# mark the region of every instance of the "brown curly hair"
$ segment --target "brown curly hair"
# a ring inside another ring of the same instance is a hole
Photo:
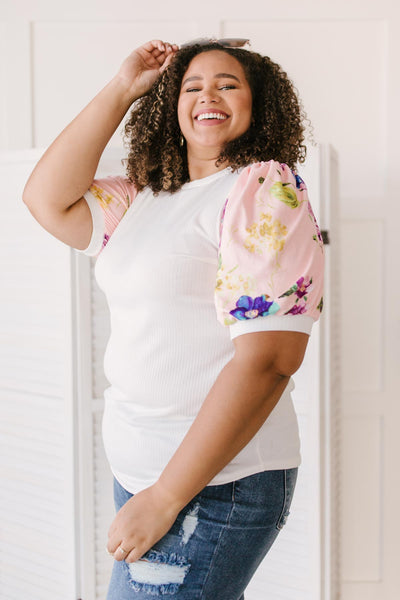
[[[248,130],[239,137],[226,143],[216,162],[216,167],[225,162],[234,170],[255,162],[274,160],[285,163],[294,168],[296,162],[303,163],[306,155],[306,147],[303,143],[306,117],[295,88],[282,68],[268,57],[243,49],[226,48],[214,42],[204,45],[193,45],[179,50],[168,67],[157,80],[147,94],[136,101],[125,124],[124,142],[128,152],[128,158],[124,160],[128,177],[139,191],[148,185],[155,194],[162,190],[174,192],[189,180],[186,147],[179,144],[181,134],[178,122],[177,109],[182,79],[192,59],[200,53],[215,50],[223,51],[235,57],[243,68],[252,93],[252,122]]]

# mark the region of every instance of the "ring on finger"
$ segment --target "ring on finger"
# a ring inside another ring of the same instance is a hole
[[[118,551],[122,554],[126,554],[129,552],[126,550],[121,546],[120,545],[117,549],[117,551]]]

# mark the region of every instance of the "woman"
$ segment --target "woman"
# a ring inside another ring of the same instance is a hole
[[[224,41],[177,46],[155,40],[141,46],[125,60],[116,76],[54,141],[33,171],[24,191],[24,200],[35,218],[57,238],[89,255],[97,256],[96,279],[107,296],[111,317],[111,335],[105,355],[105,372],[111,386],[106,390],[103,439],[115,482],[116,517],[110,528],[107,550],[116,559],[107,600],[126,600],[165,594],[177,599],[240,600],[250,579],[286,521],[293,494],[300,460],[297,423],[290,396],[291,378],[302,362],[311,328],[322,308],[323,246],[303,181],[290,169],[304,158],[302,113],[291,83],[277,64],[253,52],[227,46]],[[127,176],[93,180],[103,149],[133,102],[133,107],[125,128],[128,143]]]

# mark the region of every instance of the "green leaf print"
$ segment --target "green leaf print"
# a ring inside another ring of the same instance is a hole
[[[270,190],[271,194],[291,208],[293,209],[298,207],[300,203],[299,202],[296,193],[290,186],[292,184],[288,183],[276,182],[271,186]]]

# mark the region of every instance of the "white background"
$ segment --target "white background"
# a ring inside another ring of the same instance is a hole
[[[398,232],[399,170],[400,37],[400,6],[394,1],[353,0],[330,2],[326,0],[288,0],[283,3],[259,0],[248,3],[206,0],[190,6],[183,1],[142,3],[125,0],[76,1],[3,1],[0,8],[0,149],[7,150],[46,146],[112,76],[129,50],[150,38],[158,37],[179,43],[201,35],[249,36],[254,48],[282,64],[298,87],[318,141],[330,141],[338,151],[340,164],[341,300],[341,348],[343,379],[341,506],[342,600],[395,600],[398,596],[400,473],[398,466],[400,409],[398,344],[400,325],[397,306],[400,291],[398,260],[400,245]],[[112,144],[120,145],[120,135],[115,134]]]

